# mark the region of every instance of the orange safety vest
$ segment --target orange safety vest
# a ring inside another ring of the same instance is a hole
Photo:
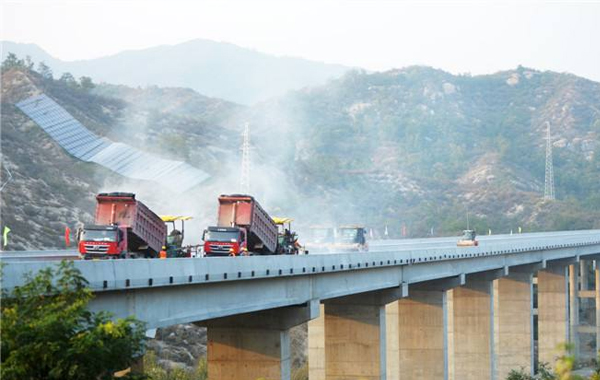
[[[165,250],[161,250],[159,253],[159,258],[162,259],[166,259],[167,257],[167,252]]]

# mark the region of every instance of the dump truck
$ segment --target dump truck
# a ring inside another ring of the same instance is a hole
[[[210,226],[203,232],[204,250],[204,256],[217,256],[260,255],[295,253],[287,251],[279,245],[279,239],[278,226],[251,195],[235,195],[221,195],[219,199],[218,220],[217,226]]]
[[[140,201],[136,199],[133,193],[114,192],[112,193],[101,193],[96,196],[97,203],[95,215],[95,223],[91,225],[85,225],[78,233],[78,247],[80,255],[85,259],[100,258],[131,258],[140,257],[151,258],[156,257],[165,243],[167,235],[167,227],[160,217],[153,212]]]
[[[476,240],[476,231],[468,229],[463,231],[463,233],[462,237],[458,240],[457,245],[459,247],[463,247],[478,246],[478,240]]]
[[[369,248],[366,239],[366,229],[360,225],[346,225],[338,227],[334,239],[334,243],[331,247],[331,251],[353,251],[366,252]]]

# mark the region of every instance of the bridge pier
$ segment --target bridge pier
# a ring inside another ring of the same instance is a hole
[[[596,353],[600,351],[600,267],[598,262],[596,259],[595,264],[595,268],[594,272],[595,276],[595,313],[596,341],[595,349]]]
[[[345,380],[349,379],[380,380],[387,379],[388,337],[386,315],[386,305],[408,295],[408,287],[402,286],[374,292],[368,292],[356,295],[326,300],[322,308],[322,316],[309,322],[309,380]]]
[[[308,324],[308,358],[309,380],[326,380],[325,355],[325,309],[323,304],[321,303],[319,317],[309,321]]]
[[[398,362],[398,376],[394,379],[405,380],[417,379],[424,380],[439,380],[445,378],[445,358],[446,354],[444,305],[446,296],[445,290],[411,290],[409,298],[397,301],[398,312],[397,325],[397,331],[394,337],[398,337],[398,348],[396,361]]]
[[[392,323],[388,325],[388,380],[409,380],[413,379],[428,380],[434,380],[447,379],[448,345],[447,290],[465,284],[465,275],[411,285],[408,298],[404,298],[388,305],[388,316]]]
[[[385,379],[385,340],[386,336],[385,321],[385,306],[362,304],[325,304],[325,371],[327,380],[357,379],[374,380]]]
[[[492,375],[494,366],[492,362],[493,358],[493,294],[492,281],[486,280],[473,279],[468,281],[465,285],[453,289],[448,292],[448,336],[449,380],[479,380],[492,379]]]
[[[289,307],[233,316],[206,321],[199,324],[206,326],[208,342],[207,350],[208,372],[210,380],[254,380],[261,378],[268,380],[288,380],[291,376],[291,365],[289,329],[316,317],[319,311],[318,302],[309,302],[306,306]]]
[[[494,331],[495,379],[501,380],[506,378],[510,371],[514,369],[524,368],[528,373],[533,374],[534,369],[533,356],[534,345],[533,336],[533,273],[512,273],[508,276],[497,280],[493,283],[494,319]]]
[[[538,363],[553,363],[557,354],[556,349],[559,344],[564,343],[569,340],[568,283],[568,267],[564,266],[548,267],[549,268],[539,271],[537,276],[538,312]]]
[[[578,330],[579,324],[579,283],[580,263],[579,263],[569,265],[568,269],[569,275],[569,301],[568,305],[569,313],[569,337],[568,341],[573,345],[573,354],[578,358],[580,353],[579,340],[579,334]]]

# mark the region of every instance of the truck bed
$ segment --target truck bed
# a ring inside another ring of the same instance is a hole
[[[275,253],[277,248],[278,231],[277,226],[271,218],[260,205],[252,196],[244,195],[220,195],[219,202],[218,227],[230,227],[234,226],[245,227],[250,235],[248,239],[251,242],[260,242],[270,253]]]
[[[136,250],[141,246],[147,245],[149,249],[156,253],[160,251],[166,240],[167,228],[161,218],[153,212],[146,206],[142,202],[135,199],[135,195],[130,193],[102,193],[97,196],[96,223],[101,225],[118,224],[128,227],[129,241],[132,249]]]

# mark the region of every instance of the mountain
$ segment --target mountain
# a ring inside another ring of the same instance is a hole
[[[486,76],[455,76],[443,71],[418,66],[378,73],[354,71],[320,86],[304,88],[250,107],[206,96],[189,89],[156,87],[134,88],[121,85],[99,84],[91,89],[76,81],[52,80],[22,66],[2,69],[2,165],[8,167],[16,178],[2,191],[3,221],[13,229],[15,249],[60,247],[62,239],[58,226],[89,221],[93,212],[93,195],[99,191],[133,191],[151,207],[161,213],[192,215],[195,219],[186,230],[188,243],[199,243],[202,229],[214,222],[217,194],[239,192],[241,131],[245,122],[249,122],[251,134],[251,192],[272,215],[293,217],[297,227],[305,228],[313,224],[362,223],[380,237],[386,225],[391,236],[453,235],[466,227],[466,213],[479,232],[507,233],[520,227],[525,231],[600,228],[600,84],[568,74],[538,71],[523,67]],[[135,145],[161,156],[183,160],[210,173],[212,180],[177,198],[157,186],[127,180],[94,165],[80,162],[69,156],[14,106],[15,102],[40,91],[47,93],[90,129],[103,136]],[[546,127],[551,126],[557,201],[543,201]]]
[[[207,96],[220,98],[242,104],[251,104],[281,95],[288,91],[321,84],[346,72],[348,67],[289,57],[279,57],[244,48],[228,43],[197,39],[180,44],[159,46],[146,49],[126,51],[113,55],[96,59],[73,61],[62,61],[52,57],[38,46],[31,44],[23,44],[6,41],[2,42],[2,61],[10,51],[23,58],[28,55],[36,62],[43,61],[54,69],[56,77],[65,72],[71,72],[75,77],[86,76],[92,77],[96,82],[103,82],[133,86],[189,87]]]
[[[322,211],[320,219],[347,222],[361,222],[381,228],[385,223],[397,233],[404,224],[412,237],[432,231],[451,235],[465,226],[468,211],[480,231],[511,232],[520,226],[527,230],[582,228],[600,227],[600,84],[573,75],[538,71],[522,67],[512,70],[484,76],[455,76],[440,70],[417,66],[378,73],[355,71],[325,85],[294,92],[244,111],[238,120],[249,120],[256,126],[254,138],[266,147],[278,147],[268,157],[292,175],[295,186]],[[551,125],[557,202],[543,202],[546,122]]]
[[[6,185],[0,194],[2,206],[2,224],[11,228],[9,250],[64,248],[63,232],[67,226],[73,231],[82,223],[93,223],[96,193],[103,191],[132,191],[156,212],[164,214],[191,214],[197,218],[198,225],[191,223],[190,239],[199,240],[201,224],[216,212],[212,205],[221,187],[211,180],[204,185],[200,198],[196,192],[176,198],[158,184],[132,180],[120,176],[96,164],[80,161],[69,155],[37,125],[20,111],[15,105],[19,101],[43,92],[55,100],[85,126],[97,134],[117,142],[127,143],[162,157],[184,160],[213,175],[226,170],[228,146],[239,146],[239,134],[223,125],[223,119],[244,107],[233,103],[202,96],[189,89],[165,88],[132,89],[115,86],[82,87],[77,82],[48,79],[22,66],[2,70],[1,118],[2,122],[2,164],[1,183],[7,181],[9,171],[13,178]],[[110,96],[117,92],[122,98]]]

